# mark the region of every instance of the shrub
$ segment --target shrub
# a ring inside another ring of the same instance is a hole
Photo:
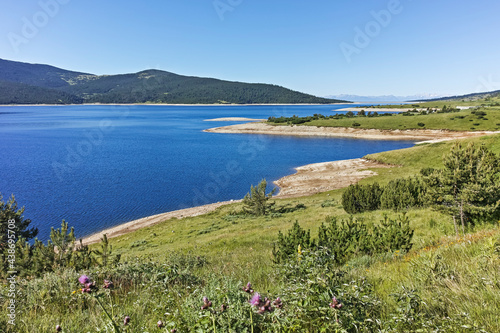
[[[268,203],[268,201],[276,191],[276,188],[272,188],[274,189],[266,195],[267,182],[264,178],[255,188],[252,184],[250,192],[246,194],[243,200],[244,207],[244,211],[250,214],[257,216],[265,215],[271,211],[274,203]]]
[[[404,214],[396,220],[392,220],[385,216],[380,226],[370,227],[364,224],[355,221],[352,217],[348,220],[342,220],[339,224],[336,218],[328,218],[326,227],[323,223],[319,228],[318,237],[318,246],[328,248],[332,253],[335,259],[333,260],[339,265],[343,264],[352,257],[366,254],[371,255],[377,253],[382,253],[390,251],[401,250],[406,252],[410,250],[412,246],[412,239],[414,231],[409,227],[409,218]]]
[[[342,195],[342,205],[345,211],[350,214],[353,214],[379,209],[380,205],[380,197],[382,193],[382,190],[378,184],[374,183],[373,185],[351,185],[346,189]]]
[[[379,226],[371,226],[352,219],[338,221],[336,217],[328,217],[325,222],[319,227],[317,243],[311,239],[309,229],[306,233],[296,221],[286,236],[279,232],[277,242],[273,249],[274,263],[281,263],[295,258],[300,259],[303,251],[310,249],[326,249],[332,265],[343,265],[350,259],[357,256],[388,252],[398,250],[408,252],[412,246],[413,229],[409,227],[409,218],[404,214],[396,220],[389,219],[387,216],[381,221]]]
[[[289,231],[287,235],[285,235],[280,231],[278,234],[278,238],[277,242],[273,247],[273,251],[274,261],[278,263],[287,258],[289,258],[303,249],[307,249],[312,247],[315,243],[311,239],[310,234],[310,230],[306,231],[300,227],[300,226],[297,220]]]
[[[424,205],[424,197],[426,192],[424,183],[418,178],[409,178],[407,179],[400,179],[392,180],[383,188],[383,192],[380,198],[380,208],[385,209],[391,209],[398,211],[415,207],[420,207]]]

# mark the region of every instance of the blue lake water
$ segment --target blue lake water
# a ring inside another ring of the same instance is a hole
[[[242,198],[249,190],[250,184],[256,184],[264,177],[270,182],[294,172],[293,168],[304,164],[362,157],[367,154],[413,146],[413,142],[330,138],[206,133],[204,129],[233,124],[238,122],[208,122],[203,120],[231,116],[261,118],[298,115],[331,114],[344,105],[297,106],[34,106],[0,107],[0,192],[6,201],[11,194],[15,195],[19,205],[26,207],[24,216],[33,220],[32,225],[40,228],[39,239],[47,240],[51,227],[59,227],[63,218],[74,228],[79,238],[112,226],[135,219],[168,211],[221,201]]]

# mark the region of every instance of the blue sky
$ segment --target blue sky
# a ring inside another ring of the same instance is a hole
[[[409,95],[418,93],[457,94],[500,89],[500,46],[498,42],[500,2],[496,0],[466,1],[448,0],[319,0],[307,2],[302,0],[123,0],[119,1],[73,0],[3,0],[0,4],[0,58],[35,63],[44,63],[67,69],[98,74],[113,74],[134,72],[154,68],[185,75],[212,77],[237,81],[270,83],[321,96],[345,93],[363,95]]]

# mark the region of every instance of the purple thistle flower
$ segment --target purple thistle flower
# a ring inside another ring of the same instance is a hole
[[[124,325],[128,325],[130,321],[131,318],[129,316],[125,316],[124,319]]]
[[[160,319],[157,323],[157,327],[160,328],[164,327],[164,324]]]
[[[333,297],[332,300],[333,301],[329,304],[330,308],[336,309],[340,309],[342,306],[341,302],[340,304],[339,301],[335,298],[337,297]]]
[[[114,288],[114,285],[112,281],[108,280],[105,279],[104,282],[104,284],[103,288],[106,289],[110,289]]]
[[[202,307],[200,308],[203,310],[205,310],[212,306],[212,302],[210,301],[209,300],[205,295],[203,298],[203,303],[204,303]]]
[[[86,284],[90,282],[90,278],[86,275],[81,275],[79,279],[78,279],[81,284]]]
[[[254,289],[253,291],[252,286],[250,282],[248,282],[246,286],[246,287],[243,288],[244,291],[251,294],[252,292],[253,294]]]
[[[278,296],[277,299],[272,303],[276,308],[281,309],[283,305],[281,300]]]
[[[257,293],[256,292],[252,298],[251,297],[250,304],[254,306],[259,306],[261,302],[261,296]]]

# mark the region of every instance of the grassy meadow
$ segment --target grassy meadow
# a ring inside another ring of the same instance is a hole
[[[496,131],[500,130],[500,97],[497,96],[480,102],[466,101],[441,101],[399,105],[389,105],[373,106],[376,108],[391,109],[406,108],[414,108],[415,111],[404,112],[399,114],[394,113],[390,116],[378,116],[374,117],[364,116],[357,116],[358,112],[363,110],[368,107],[358,107],[359,111],[354,113],[354,117],[329,118],[328,114],[322,115],[328,118],[312,120],[296,126],[340,127],[353,127],[363,129],[396,130],[424,129],[439,130],[464,131]],[[450,112],[440,113],[444,106],[448,108],[465,107],[474,107],[471,109],[466,109],[455,112]],[[287,125],[282,124],[268,123],[272,125]]]

